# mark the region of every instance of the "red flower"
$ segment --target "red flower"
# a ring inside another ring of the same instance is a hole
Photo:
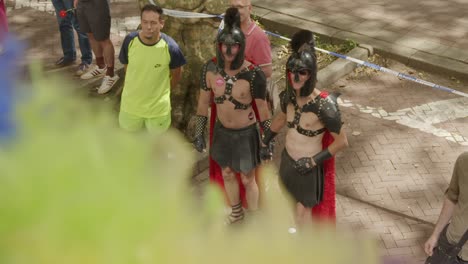
[[[61,18],[65,18],[67,15],[67,13],[73,11],[73,7],[72,9],[64,10],[60,10],[59,15]]]
[[[62,10],[59,12],[59,16],[62,18],[65,18],[67,15],[67,11],[66,10]]]
[[[325,99],[326,98],[328,97],[329,93],[325,91],[323,91],[320,93],[320,97]]]

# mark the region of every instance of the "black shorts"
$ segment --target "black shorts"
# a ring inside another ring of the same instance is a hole
[[[323,200],[324,181],[324,176],[323,167],[320,165],[314,167],[308,174],[300,174],[294,167],[295,161],[287,152],[285,148],[282,153],[280,167],[279,171],[281,183],[289,193],[294,198],[296,202],[299,202],[306,207],[311,208]]]
[[[241,129],[231,129],[223,127],[221,123],[217,120],[213,132],[212,144],[210,148],[210,154],[213,160],[216,161],[221,168],[229,167],[236,172],[241,172],[246,174],[256,167],[261,163],[259,154],[260,144],[260,134],[256,123]]]
[[[97,41],[103,41],[110,38],[111,19],[110,12],[109,4],[107,0],[79,0],[78,5],[76,9],[78,22],[79,22],[80,30],[85,33],[92,33]]]

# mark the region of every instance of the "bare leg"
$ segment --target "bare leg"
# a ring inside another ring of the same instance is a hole
[[[224,184],[229,201],[231,206],[237,205],[240,201],[239,192],[239,186],[236,177],[235,172],[233,171],[229,168],[223,168],[222,173],[224,181]]]
[[[93,33],[87,33],[88,35],[89,40],[93,51],[96,58],[101,57],[103,57],[103,50],[99,43],[94,37]]]
[[[311,222],[311,209],[309,208],[304,207],[299,201],[297,204],[296,202],[296,225],[299,227],[304,226],[306,223]]]
[[[103,48],[101,44],[101,42],[97,41],[94,36],[93,33],[88,33],[88,37],[93,51],[96,58],[96,65],[97,65],[99,69],[104,69],[107,67],[106,66],[103,55]]]
[[[107,66],[114,66],[115,54],[115,52],[113,44],[110,39],[107,39],[107,40],[99,42],[103,50],[103,55]]]
[[[255,179],[255,169],[251,170],[247,175],[245,175],[241,173],[241,179],[246,191],[246,197],[248,205],[249,210],[254,211],[258,209],[259,191],[259,189]]]
[[[107,66],[107,74],[105,75],[113,76],[114,74],[114,68],[115,52],[113,44],[110,39],[106,39],[108,40],[101,41],[99,42],[100,46],[102,49],[105,63]]]
[[[239,195],[239,186],[236,177],[235,172],[228,168],[223,168],[222,173],[223,176],[225,189],[232,209],[231,213],[228,217],[226,222],[229,224],[236,222],[243,219],[244,215]]]

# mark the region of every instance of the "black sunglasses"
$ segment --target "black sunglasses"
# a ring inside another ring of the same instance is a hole
[[[310,73],[310,71],[305,69],[304,69],[297,71],[298,74],[304,76],[311,74]]]
[[[305,69],[301,70],[295,71],[291,71],[292,74],[296,74],[296,73],[300,75],[305,76],[310,74],[310,71]]]

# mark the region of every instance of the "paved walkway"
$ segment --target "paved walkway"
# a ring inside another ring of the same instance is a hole
[[[383,53],[398,57],[413,65],[429,67],[458,76],[468,76],[468,19],[465,15],[468,11],[468,1],[446,0],[442,1],[434,0],[417,0],[413,1],[403,0],[298,0],[294,1],[272,0],[252,0],[256,14],[267,20],[298,27],[306,28],[323,35],[339,39],[351,39],[361,43],[372,45],[375,49]]]
[[[330,89],[341,92],[343,101],[341,107],[350,144],[349,148],[339,155],[337,163],[337,191],[339,195],[339,222],[345,225],[368,230],[380,238],[382,254],[393,256],[409,256],[419,261],[425,258],[422,246],[432,230],[432,224],[436,222],[443,200],[443,194],[448,185],[456,158],[462,151],[467,151],[468,127],[468,98],[462,98],[417,84],[402,80],[388,74],[363,71],[357,74],[352,74],[334,84]],[[466,84],[458,83],[443,76],[420,72],[394,61],[390,61],[388,67],[405,73],[410,73],[437,83],[468,91]],[[437,134],[443,129],[447,134]],[[457,140],[452,140],[450,132]]]

